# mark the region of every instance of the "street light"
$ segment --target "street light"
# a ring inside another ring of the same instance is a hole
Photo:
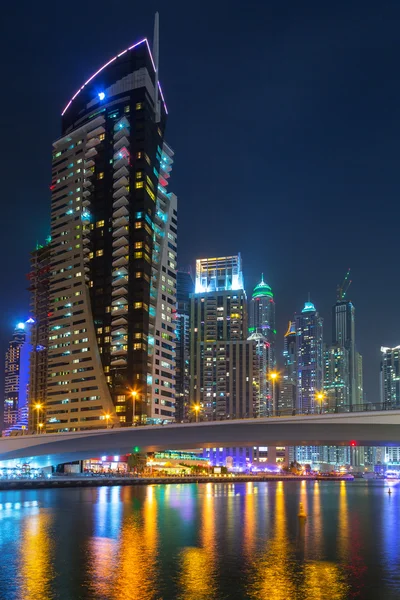
[[[200,409],[201,409],[200,405],[197,404],[193,406],[193,410],[195,411],[196,419],[196,423],[198,423]]]
[[[42,431],[42,429],[44,425],[43,423],[39,423],[38,426],[39,430],[38,430],[40,434]]]
[[[36,403],[34,407],[38,411],[37,418],[37,434],[39,434],[39,426],[40,416],[41,418],[40,412],[42,408],[42,404],[40,403]],[[43,424],[42,425],[43,427]]]
[[[133,390],[134,391],[131,391],[132,398],[133,412],[132,421],[132,425],[134,425],[134,421],[136,414],[136,403],[137,391]]]
[[[277,372],[271,372],[270,374],[270,378],[272,382],[272,399],[273,415],[277,414],[276,413],[276,408],[275,387],[275,383],[279,375]]]
[[[108,429],[109,427],[109,421],[111,417],[111,415],[110,414],[106,414],[105,416],[107,427]]]
[[[320,406],[320,414],[322,414],[322,402],[325,396],[323,392],[319,392],[316,394],[316,398],[319,400]]]

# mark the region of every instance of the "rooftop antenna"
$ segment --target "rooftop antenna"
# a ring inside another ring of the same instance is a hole
[[[153,45],[153,55],[155,66],[155,91],[154,95],[155,109],[155,119],[157,123],[160,121],[160,110],[158,96],[159,67],[159,14],[157,11],[155,14],[154,26]]]
[[[352,282],[353,281],[349,279],[351,269],[349,268],[341,284],[337,286],[337,301],[344,301],[349,288]]]

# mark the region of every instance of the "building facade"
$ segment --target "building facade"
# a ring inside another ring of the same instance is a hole
[[[362,396],[359,398],[359,391],[357,381],[357,364],[355,334],[355,308],[351,301],[344,300],[338,300],[332,309],[332,345],[347,349],[349,393],[348,398],[348,404],[351,406],[362,403]]]
[[[393,348],[381,347],[381,403],[389,407],[400,407],[400,346],[398,346]]]
[[[301,313],[295,315],[296,337],[296,365],[297,371],[296,394],[296,410],[301,413],[309,412],[313,413],[319,411],[319,401],[316,395],[321,392],[323,388],[323,320],[319,315],[315,308],[314,304],[309,301],[307,301]]]
[[[332,346],[324,346],[324,407],[331,412],[334,411],[338,412],[347,410],[349,405],[349,369],[348,371],[349,360],[348,355],[349,351],[343,346]]]
[[[18,323],[14,331],[12,338],[9,343],[5,359],[4,410],[4,424],[3,435],[9,435],[15,432],[20,431],[27,432],[28,428],[29,400],[29,362],[32,349],[31,340],[31,328],[34,320],[30,318],[25,322]]]
[[[29,394],[29,432],[36,432],[41,422],[44,426],[47,389],[48,349],[48,327],[49,319],[52,315],[49,312],[50,258],[51,258],[50,241],[49,239],[44,246],[39,246],[31,254],[31,267],[28,275],[30,296],[30,311],[34,321],[31,327],[31,335],[32,351],[30,355]]]
[[[62,431],[131,425],[134,420],[172,420],[174,416],[174,315],[176,286],[176,199],[165,191],[173,154],[163,140],[167,113],[149,43],[144,39],[115,57],[95,73],[72,98],[63,111],[62,135],[53,145],[50,283],[49,299],[50,303],[46,416],[46,431]],[[171,396],[161,395],[161,390],[167,391]]]
[[[177,302],[176,325],[176,391],[175,420],[178,422],[183,422],[187,420],[189,415],[190,371],[190,296],[194,291],[194,283],[190,271],[177,271]]]

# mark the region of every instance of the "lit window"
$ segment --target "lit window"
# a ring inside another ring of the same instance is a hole
[[[143,154],[140,150],[138,153],[137,151],[136,157],[137,159],[141,159],[142,158],[142,154]]]
[[[150,165],[151,163],[150,164],[150,159],[148,155],[145,153],[145,158],[148,164]]]
[[[155,201],[155,195],[154,193],[146,183],[145,190],[146,188],[146,191],[152,200]],[[142,183],[144,182],[139,182]]]
[[[104,338],[104,342],[107,343],[111,342],[110,341],[110,336],[105,336]]]
[[[135,251],[134,256],[135,259],[139,259],[143,258],[143,252],[136,252]]]
[[[94,255],[93,251],[92,253],[91,251],[88,256],[89,256],[89,259],[93,259]]]
[[[104,256],[103,255],[103,249],[100,249],[96,251],[96,257]]]
[[[124,108],[124,112],[127,113],[131,112],[130,111],[130,106],[128,105],[127,104]]]
[[[135,248],[137,248],[138,249],[143,247],[143,242],[135,242]]]
[[[97,176],[97,177],[99,180],[104,178],[104,172],[99,172]]]
[[[143,172],[141,171],[137,171],[136,174],[136,179],[138,180],[143,178]]]
[[[105,139],[105,133],[103,133],[99,135],[99,140],[102,141]]]
[[[139,102],[141,103],[136,103],[136,110],[141,110],[143,107],[143,103]]]
[[[140,181],[136,182],[136,186],[135,184],[136,189],[143,188],[144,184],[144,182],[143,181]]]
[[[124,416],[120,416],[119,418],[120,422],[126,422],[126,417]]]
[[[142,344],[140,343],[134,343],[133,345],[133,349],[136,350],[141,350],[142,348]]]
[[[125,406],[121,405],[120,406],[116,406],[116,412],[118,413],[125,412]]]
[[[137,229],[142,228],[142,224],[143,226],[142,222],[135,222],[135,228]]]
[[[134,305],[134,309],[141,309],[143,307],[143,303],[141,302],[135,302]]]
[[[142,272],[136,272],[135,274],[135,278],[142,278],[143,275]]]
[[[102,327],[98,327],[97,329],[97,333],[100,334],[104,333],[103,332],[103,328]]]
[[[99,228],[104,226],[104,220],[101,220],[96,222],[96,227]]]

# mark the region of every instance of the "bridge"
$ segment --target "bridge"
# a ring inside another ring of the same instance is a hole
[[[140,452],[152,452],[161,450],[224,447],[319,445],[400,446],[400,410],[372,411],[349,413],[304,415],[182,424],[170,424],[162,426],[149,426],[94,430],[0,438],[0,467],[14,466],[18,463],[27,462],[33,466],[42,467],[108,455],[122,455],[133,452],[133,448],[138,448]]]

